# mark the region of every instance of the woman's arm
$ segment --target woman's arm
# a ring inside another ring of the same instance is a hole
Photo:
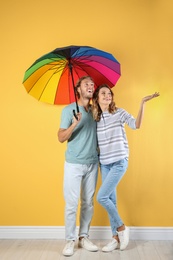
[[[141,125],[143,117],[144,111],[144,107],[146,102],[154,98],[159,96],[160,94],[157,92],[153,93],[155,94],[149,95],[147,96],[142,99],[140,107],[137,118],[136,119],[136,128],[139,129]]]

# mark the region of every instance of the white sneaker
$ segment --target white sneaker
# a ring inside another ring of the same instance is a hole
[[[78,246],[82,248],[84,248],[89,251],[96,252],[94,251],[98,251],[98,247],[91,242],[87,237],[85,237],[80,240],[79,241]]]
[[[105,252],[110,252],[118,248],[119,248],[119,244],[117,240],[114,238],[113,238],[111,242],[110,242],[102,248],[102,251]]]
[[[117,233],[119,238],[120,244],[120,250],[124,250],[127,246],[129,242],[129,228],[125,226],[125,230],[121,231],[118,232],[117,230]]]
[[[71,240],[67,242],[65,248],[64,246],[63,252],[62,252],[64,256],[70,256],[74,254],[74,248],[75,242],[72,240]]]

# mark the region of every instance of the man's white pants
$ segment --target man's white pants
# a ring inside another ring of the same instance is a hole
[[[74,164],[65,162],[64,171],[64,196],[66,204],[65,207],[65,234],[66,240],[76,240],[76,215],[79,201],[79,197],[81,200],[80,219],[79,237],[88,236],[89,229],[91,220],[93,215],[93,199],[95,191],[97,181],[98,171],[98,163],[92,164]]]

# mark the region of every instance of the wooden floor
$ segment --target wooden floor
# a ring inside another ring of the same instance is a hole
[[[28,240],[0,240],[0,260],[61,260],[65,259],[74,260],[121,260],[173,260],[173,241],[137,241],[131,240],[128,246],[125,251],[115,250],[109,253],[105,253],[100,250],[97,252],[89,252],[84,249],[79,249],[76,242],[74,255],[70,257],[64,257],[62,254],[63,247],[66,245],[64,240]],[[100,249],[104,245],[110,241],[104,240],[92,240]]]

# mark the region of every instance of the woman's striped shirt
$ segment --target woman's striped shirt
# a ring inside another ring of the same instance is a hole
[[[124,126],[125,126],[125,122],[131,129],[136,129],[136,124],[135,126],[136,119],[126,111],[122,108],[118,108],[113,115],[108,112],[103,112],[101,118],[101,119],[97,124],[97,132],[98,142],[100,153],[99,157],[101,165],[102,164],[109,164],[120,160],[126,158],[128,158],[129,154],[129,150],[128,143]]]

